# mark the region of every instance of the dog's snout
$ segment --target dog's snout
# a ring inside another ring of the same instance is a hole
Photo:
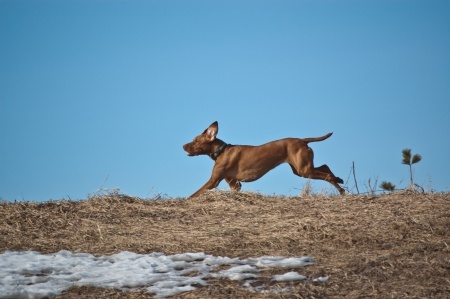
[[[188,144],[184,144],[183,147],[184,151],[187,152],[188,156],[192,156],[193,155],[191,145],[191,143],[186,143]]]

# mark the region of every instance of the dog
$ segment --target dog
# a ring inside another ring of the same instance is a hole
[[[274,168],[283,163],[288,163],[295,175],[302,177],[327,181],[335,187],[341,195],[345,195],[345,190],[339,185],[344,183],[342,179],[335,176],[327,165],[323,165],[319,167],[315,167],[313,162],[314,154],[308,143],[322,141],[330,137],[333,133],[329,133],[321,137],[300,139],[298,138],[287,138],[274,141],[259,146],[241,145],[230,145],[221,140],[216,137],[218,133],[218,121],[211,124],[203,133],[195,137],[192,142],[183,145],[183,149],[187,152],[188,156],[209,155],[215,162],[210,179],[197,191],[188,198],[193,198],[198,196],[205,191],[217,187],[221,181],[225,179],[231,190],[240,191],[241,187],[241,182],[251,182],[260,178]]]

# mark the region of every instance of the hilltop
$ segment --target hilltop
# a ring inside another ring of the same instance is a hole
[[[167,255],[190,252],[203,252],[217,256],[246,258],[270,255],[290,257],[313,256],[314,264],[301,269],[301,274],[311,277],[329,276],[328,282],[317,283],[310,280],[295,282],[274,282],[262,277],[259,282],[274,290],[289,286],[290,292],[251,293],[241,288],[242,282],[223,279],[210,279],[207,286],[200,286],[197,290],[180,294],[170,298],[447,298],[450,294],[450,194],[402,192],[373,196],[332,196],[320,195],[305,197],[269,196],[245,192],[239,193],[212,191],[190,201],[183,198],[160,200],[143,199],[117,194],[93,197],[80,201],[65,201],[0,203],[0,252],[29,250],[50,253],[66,250],[74,252],[88,252],[98,256],[127,251],[138,253],[162,252]],[[151,294],[144,292],[123,292],[119,290],[86,287],[72,288],[57,298],[152,298]],[[272,270],[267,275],[276,273]]]

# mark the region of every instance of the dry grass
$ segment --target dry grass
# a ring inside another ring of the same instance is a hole
[[[312,255],[316,264],[300,269],[302,274],[313,277],[330,275],[328,283],[316,283],[309,281],[290,283],[291,293],[253,294],[240,288],[242,282],[210,279],[209,286],[199,288],[195,291],[178,295],[172,298],[448,298],[450,294],[450,194],[421,194],[405,192],[379,196],[348,196],[274,197],[251,193],[209,192],[197,199],[147,200],[120,195],[96,197],[83,201],[55,201],[43,203],[0,203],[0,252],[7,250],[33,250],[48,253],[64,250],[88,252],[98,255],[112,254],[125,250],[141,253],[160,252],[167,254],[202,251],[211,255],[246,258],[266,255],[297,256]],[[143,292],[123,292],[119,290],[82,287],[71,289],[58,298],[151,298],[150,294]],[[283,288],[287,283],[274,283],[262,277],[261,282],[271,289]]]

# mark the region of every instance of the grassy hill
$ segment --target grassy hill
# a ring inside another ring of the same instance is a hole
[[[94,197],[81,201],[52,201],[44,203],[0,203],[0,253],[6,250],[32,250],[49,253],[65,250],[87,252],[97,255],[111,254],[126,250],[138,253],[162,252],[168,254],[191,252],[203,252],[217,256],[246,258],[273,255],[289,257],[313,256],[315,263],[300,270],[301,274],[312,277],[330,276],[326,283],[316,283],[310,280],[297,282],[271,282],[269,276],[277,273],[274,269],[259,281],[272,290],[290,285],[291,293],[252,293],[240,288],[243,282],[223,279],[208,279],[209,285],[170,298],[449,298],[450,291],[450,194],[401,192],[377,196],[327,196],[293,197],[271,196],[245,192],[237,193],[213,191],[195,199],[147,200],[121,195]],[[119,290],[82,287],[72,289],[56,298],[151,298],[150,294],[143,292],[123,292]]]

